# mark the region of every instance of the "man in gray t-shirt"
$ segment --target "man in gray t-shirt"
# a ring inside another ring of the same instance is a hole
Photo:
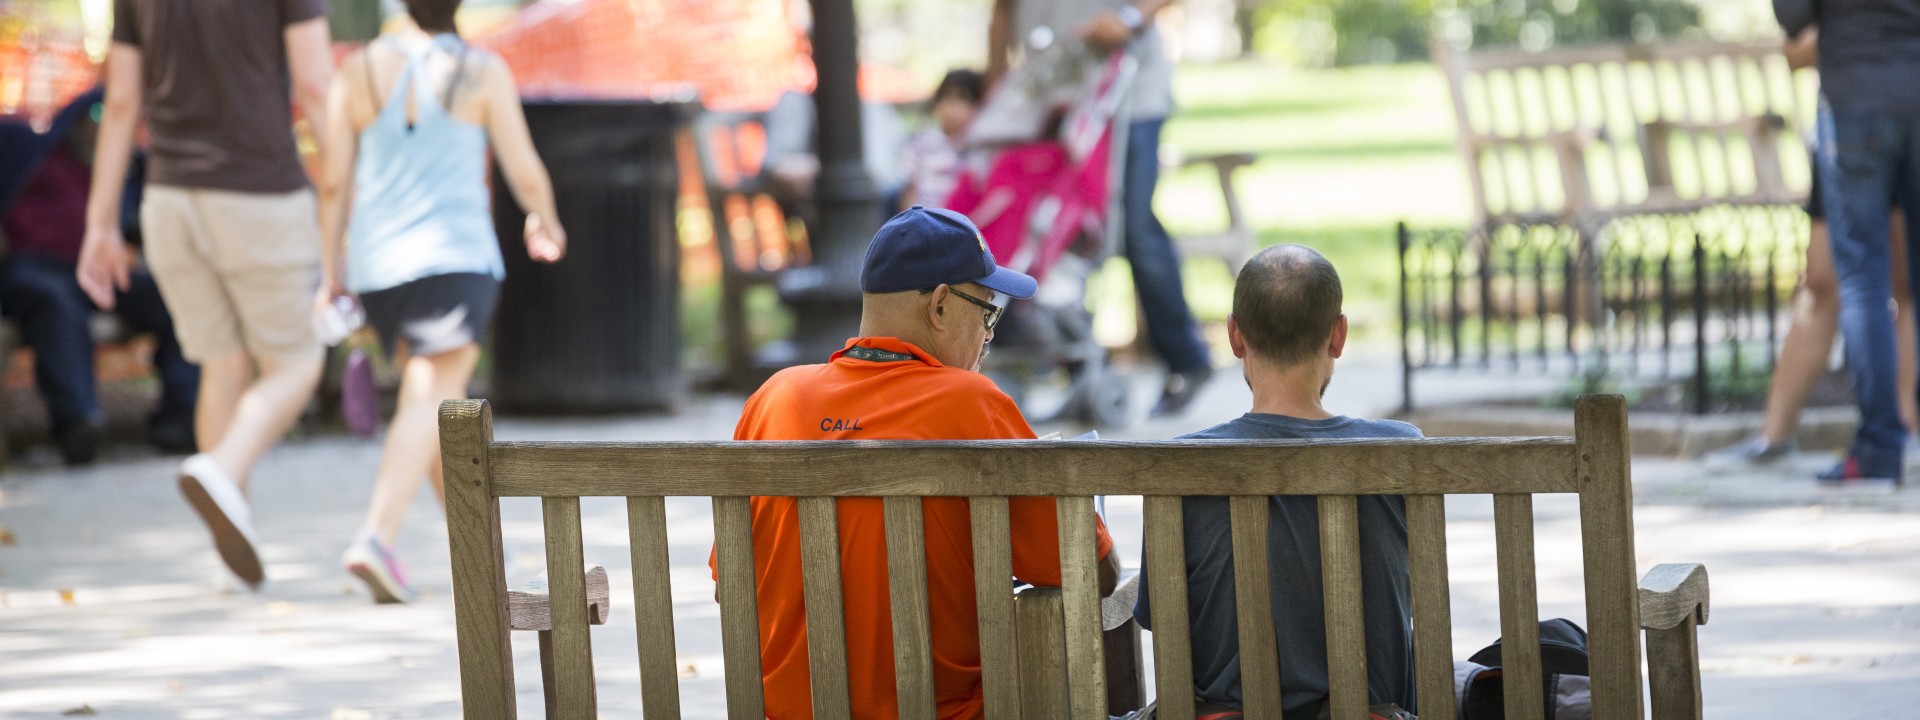
[[[1402,422],[1358,419],[1331,414],[1320,403],[1345,344],[1348,323],[1340,310],[1342,291],[1337,272],[1321,254],[1303,246],[1282,245],[1262,251],[1241,270],[1235,290],[1228,337],[1255,397],[1252,410],[1239,418],[1181,438],[1203,440],[1375,438],[1419,438],[1420,430]],[[1329,691],[1317,503],[1313,497],[1276,496],[1271,499],[1268,537],[1271,607],[1278,647],[1285,720],[1316,720]],[[1224,497],[1187,497],[1183,502],[1194,691],[1202,713],[1243,709],[1229,505]],[[1369,701],[1415,711],[1408,553],[1404,502],[1400,496],[1360,496],[1358,504]],[[1142,627],[1154,627],[1144,567],[1136,614]]]

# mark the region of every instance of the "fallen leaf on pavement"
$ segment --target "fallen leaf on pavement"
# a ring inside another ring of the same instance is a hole
[[[683,678],[694,678],[698,677],[698,671],[696,665],[692,664],[689,664],[681,671],[680,676]]]
[[[84,705],[62,712],[62,716],[93,716],[98,714],[88,705]]]
[[[72,589],[58,589],[57,591],[63,605],[72,605],[76,604],[75,597],[75,591]]]
[[[17,544],[17,537],[8,529],[4,525],[0,525],[0,545],[7,545],[9,546]]]

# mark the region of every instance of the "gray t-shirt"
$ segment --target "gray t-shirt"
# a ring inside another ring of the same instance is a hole
[[[1317,503],[1314,497],[1274,496],[1271,500],[1268,538],[1271,597],[1286,720],[1314,720],[1329,693]],[[1402,496],[1359,496],[1358,511],[1368,686],[1371,703],[1392,703],[1416,713],[1414,670],[1411,655],[1411,605],[1405,512]],[[1183,504],[1193,671],[1196,697],[1213,705],[1243,708],[1229,503],[1225,497],[1186,497]],[[1180,438],[1186,440],[1418,438],[1421,431],[1407,423],[1340,417],[1312,420],[1251,412],[1235,420]],[[1135,614],[1143,627],[1153,628],[1145,567]]]

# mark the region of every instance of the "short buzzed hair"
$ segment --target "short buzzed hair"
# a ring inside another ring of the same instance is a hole
[[[1313,360],[1325,346],[1341,313],[1343,294],[1340,278],[1332,264],[1317,251],[1301,245],[1278,245],[1264,250],[1247,262],[1237,277],[1233,301],[1233,314],[1244,340],[1253,353],[1281,367]]]
[[[411,19],[423,30],[430,33],[457,32],[455,17],[463,0],[405,0],[406,9]]]

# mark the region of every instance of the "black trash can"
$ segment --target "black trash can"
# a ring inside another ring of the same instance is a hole
[[[490,401],[503,411],[527,413],[604,413],[672,409],[684,397],[686,382],[681,363],[678,236],[676,223],[679,177],[675,148],[677,131],[693,113],[691,104],[637,101],[529,99],[524,108],[534,142],[553,179],[560,219],[568,234],[567,257],[552,266],[530,261],[523,242],[525,216],[497,171],[493,180],[495,222],[507,268],[491,344]]]

